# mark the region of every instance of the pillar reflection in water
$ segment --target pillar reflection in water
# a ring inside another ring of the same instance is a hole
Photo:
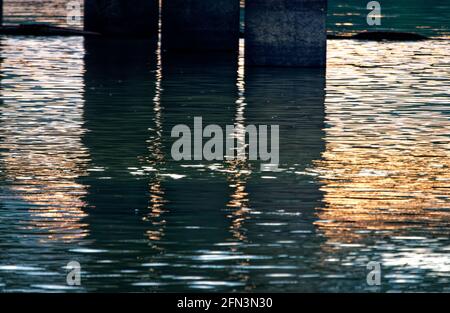
[[[260,171],[260,161],[253,165],[253,172],[246,185],[250,206],[249,219],[245,224],[248,240],[253,244],[246,249],[248,255],[270,255],[271,261],[250,260],[249,268],[261,266],[267,271],[251,271],[243,269],[243,273],[249,273],[251,282],[258,287],[255,291],[268,289],[266,283],[267,275],[278,279],[269,287],[273,290],[312,291],[318,286],[313,282],[303,284],[301,276],[315,274],[312,270],[317,260],[314,255],[318,253],[317,245],[322,239],[316,236],[316,230],[314,224],[316,207],[320,206],[323,196],[316,175],[312,170],[314,161],[320,159],[325,147],[323,139],[324,131],[325,71],[321,69],[257,68],[247,68],[245,74],[246,123],[257,125],[279,125],[279,149],[280,157],[279,172]]]
[[[163,211],[162,240],[153,243],[164,250],[164,254],[154,257],[148,264],[167,264],[167,267],[152,268],[159,273],[160,280],[170,282],[178,281],[190,290],[197,288],[211,288],[207,280],[203,283],[200,278],[205,277],[205,270],[201,268],[206,262],[235,263],[230,255],[229,247],[220,247],[232,238],[229,232],[228,212],[223,211],[228,202],[230,189],[227,180],[227,165],[220,161],[173,161],[171,154],[171,147],[176,138],[171,138],[171,130],[175,125],[184,124],[194,130],[193,122],[195,117],[202,117],[204,126],[212,124],[220,125],[224,130],[226,125],[233,125],[235,119],[237,64],[237,54],[212,53],[207,55],[187,54],[162,54],[162,73],[160,103],[162,110],[163,149],[165,158],[164,166],[159,171],[159,176],[164,189],[165,206]],[[212,280],[226,284],[231,279],[229,269],[222,269],[209,274]],[[160,231],[151,233],[156,240],[161,235]],[[174,260],[173,255],[181,256]]]
[[[324,125],[325,71],[318,69],[256,68],[248,68],[246,74],[247,123],[258,125],[279,125],[280,132],[279,137],[280,163],[278,172],[265,171],[259,172],[249,185],[250,198],[261,211],[269,210],[273,212],[280,210],[286,213],[299,213],[299,221],[303,221],[306,228],[312,230],[310,222],[314,215],[314,207],[322,200],[322,194],[311,170],[314,161],[320,158],[325,148],[323,139],[324,133]]]
[[[89,208],[89,220],[92,237],[96,242],[97,248],[124,251],[135,248],[138,254],[145,237],[148,228],[145,220],[148,215],[149,202],[159,201],[153,198],[158,191],[151,190],[156,187],[151,185],[154,169],[149,162],[149,157],[156,165],[160,160],[160,148],[154,138],[158,136],[159,114],[155,106],[156,60],[156,44],[155,40],[133,39],[100,39],[92,38],[86,40],[85,75],[85,105],[84,118],[87,131],[83,141],[91,152],[91,164],[89,176],[84,179],[89,188],[89,192],[86,198]],[[133,254],[124,254],[124,263],[132,260]]]
[[[194,117],[202,117],[204,126],[211,124],[216,124],[222,127],[233,124],[236,89],[236,78],[237,56],[233,54],[212,54],[205,55],[188,54],[178,55],[163,55],[162,104],[164,108],[164,132],[166,155],[170,156],[171,144],[177,139],[170,136],[170,132],[175,125],[186,124],[194,131]],[[202,160],[196,161],[181,161],[177,162],[172,160],[167,169],[166,178],[167,189],[171,191],[170,195],[171,209],[172,214],[183,214],[181,226],[197,230],[187,231],[184,236],[185,240],[191,238],[190,242],[195,245],[206,240],[210,243],[222,241],[227,236],[224,216],[220,209],[226,204],[227,190],[227,185],[223,174],[224,168],[222,161],[212,162]],[[179,180],[172,174],[184,176]]]

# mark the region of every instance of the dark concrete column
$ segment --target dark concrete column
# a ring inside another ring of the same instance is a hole
[[[246,26],[245,30],[246,44],[246,64],[256,66],[324,67],[326,63],[326,16],[327,0],[246,0]]]
[[[162,10],[162,26],[163,32],[162,37],[164,50],[187,50],[200,51],[202,50],[233,51],[238,51],[239,29],[239,17],[240,7],[239,0],[164,0]]]
[[[3,0],[0,0],[0,26],[2,26],[3,18]]]
[[[98,32],[107,35],[142,36],[151,36],[157,34],[159,14],[159,0],[154,0],[85,0],[84,27],[86,31]]]

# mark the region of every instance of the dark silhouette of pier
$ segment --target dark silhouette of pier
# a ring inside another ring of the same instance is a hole
[[[240,31],[240,0],[234,0],[114,0],[84,0],[84,31],[109,36],[138,37],[157,37],[160,30],[160,20],[162,27],[163,49],[167,51],[238,51]],[[246,0],[245,21],[246,57],[248,65],[261,66],[324,67],[326,59],[326,20],[327,0]],[[2,15],[3,1],[0,0],[0,27],[2,24]]]
[[[85,30],[110,35],[135,36],[152,36],[157,34],[161,7],[163,49],[169,51],[181,50],[208,51],[237,51],[240,32],[240,0],[163,0],[160,7],[160,0],[137,0],[133,1],[121,0],[85,0]],[[245,36],[247,44],[246,57],[248,65],[263,66],[324,67],[326,58],[326,0],[246,0],[246,23]]]

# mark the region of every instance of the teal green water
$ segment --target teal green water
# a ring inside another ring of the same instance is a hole
[[[388,43],[328,40],[327,70],[260,68],[245,68],[242,40],[240,55],[179,56],[175,58],[162,54],[154,42],[138,40],[87,40],[77,37],[24,37],[0,36],[0,288],[1,292],[196,291],[336,292],[449,291],[450,273],[450,94],[450,49],[447,41]],[[205,124],[221,125],[280,124],[280,172],[261,172],[259,162],[175,162],[171,157],[171,128],[177,124],[192,125],[194,116],[202,116]],[[65,265],[72,260],[81,264],[81,287],[67,286]],[[370,261],[380,262],[382,270],[381,286],[369,286],[366,281]]]
[[[363,31],[383,30],[390,31],[400,31],[417,33],[431,37],[443,37],[448,38],[450,33],[450,13],[448,0],[433,0],[429,1],[421,0],[407,0],[385,1],[379,1],[381,8],[381,25],[377,26],[368,26],[366,19],[369,11],[366,6],[369,1],[351,0],[342,1],[336,0],[329,0],[328,19],[328,30],[332,33],[353,33]]]

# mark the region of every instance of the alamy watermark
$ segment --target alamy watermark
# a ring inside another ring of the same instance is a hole
[[[66,269],[68,272],[66,276],[66,281],[67,285],[72,286],[80,286],[81,284],[81,266],[79,262],[75,261],[71,261],[66,265]]]
[[[80,26],[82,22],[82,2],[79,0],[70,0],[66,5],[66,12],[67,10],[66,19],[66,24],[70,26]]]
[[[381,284],[382,273],[381,270],[381,263],[379,262],[372,261],[367,264],[367,270],[369,270],[369,273],[367,274],[366,281],[369,286],[380,286]]]
[[[188,160],[205,160],[209,161],[236,160],[250,160],[254,161],[259,160],[267,163],[261,164],[261,170],[266,171],[274,171],[278,169],[279,161],[279,125],[249,125],[245,127],[237,125],[226,125],[225,129],[217,125],[212,124],[204,127],[202,117],[195,117],[193,132],[189,126],[182,124],[174,126],[171,132],[171,138],[179,138],[172,144],[171,155],[175,161]],[[203,142],[206,137],[207,141]]]
[[[377,1],[371,1],[367,3],[367,10],[372,10],[368,13],[366,21],[369,26],[377,26],[381,25],[381,6],[379,2]]]

